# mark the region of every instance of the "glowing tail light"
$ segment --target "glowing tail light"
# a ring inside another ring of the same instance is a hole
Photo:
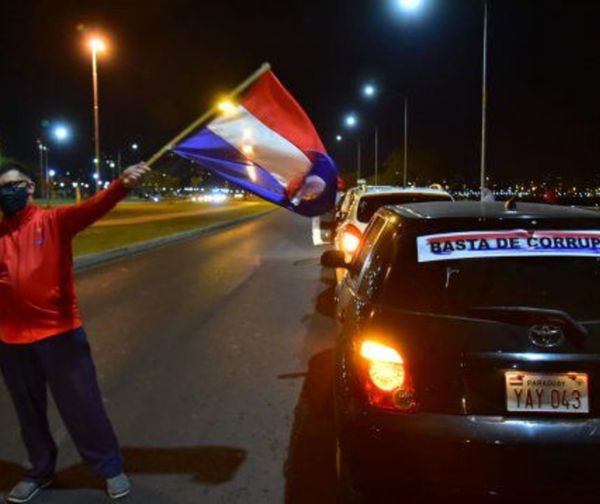
[[[417,405],[414,396],[414,390],[409,376],[406,369],[404,359],[396,349],[372,340],[366,340],[361,343],[359,352],[363,377],[363,384],[370,404],[381,408],[407,412],[414,411]]]
[[[352,225],[347,225],[344,229],[342,233],[342,238],[341,240],[343,251],[349,254],[354,254],[358,248],[361,238],[362,234],[359,229]]]

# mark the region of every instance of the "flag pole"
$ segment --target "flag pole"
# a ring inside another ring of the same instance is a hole
[[[184,130],[166,144],[150,158],[148,159],[147,164],[151,166],[166,153],[174,147],[178,143],[190,134],[217,112],[218,106],[215,105],[207,111]],[[264,74],[271,69],[271,65],[268,63],[263,63],[259,69],[258,69],[245,80],[236,87],[232,92],[227,95],[227,98],[231,99],[235,98],[244,91]]]

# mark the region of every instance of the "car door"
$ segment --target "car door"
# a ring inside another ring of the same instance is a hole
[[[338,286],[336,295],[337,317],[340,322],[344,323],[349,314],[354,310],[353,301],[356,297],[358,288],[364,267],[379,236],[384,228],[386,221],[383,217],[376,215],[371,222],[364,235],[361,243],[349,267],[348,272]]]
[[[380,231],[372,248],[364,263],[352,303],[352,315],[355,326],[359,326],[364,319],[371,311],[372,306],[377,303],[378,296],[382,290],[385,278],[390,269],[398,228],[394,223],[388,220]]]

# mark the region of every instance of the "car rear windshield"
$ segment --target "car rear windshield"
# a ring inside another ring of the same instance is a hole
[[[384,206],[391,205],[400,205],[423,202],[446,201],[451,201],[451,197],[444,194],[412,193],[390,193],[386,194],[374,194],[362,196],[358,204],[357,217],[359,221],[365,223],[369,222],[378,209]]]
[[[397,308],[428,312],[440,312],[455,315],[466,315],[470,308],[477,306],[518,306],[562,310],[579,320],[600,320],[600,259],[593,257],[501,257],[417,263],[415,249],[410,250],[399,250],[386,279],[384,294],[384,302]]]

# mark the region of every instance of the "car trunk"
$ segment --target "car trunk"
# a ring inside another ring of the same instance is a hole
[[[540,374],[587,373],[589,380],[590,415],[600,415],[600,408],[594,398],[600,397],[600,382],[594,378],[600,376],[600,321],[583,324],[588,333],[584,338],[566,329],[567,336],[561,346],[554,349],[543,349],[535,345],[529,337],[530,326],[483,319],[430,314],[398,310],[384,309],[375,319],[380,320],[376,327],[372,327],[368,330],[384,335],[402,354],[414,383],[422,411],[471,415],[508,415],[523,416],[524,413],[508,413],[505,373],[515,371]]]

